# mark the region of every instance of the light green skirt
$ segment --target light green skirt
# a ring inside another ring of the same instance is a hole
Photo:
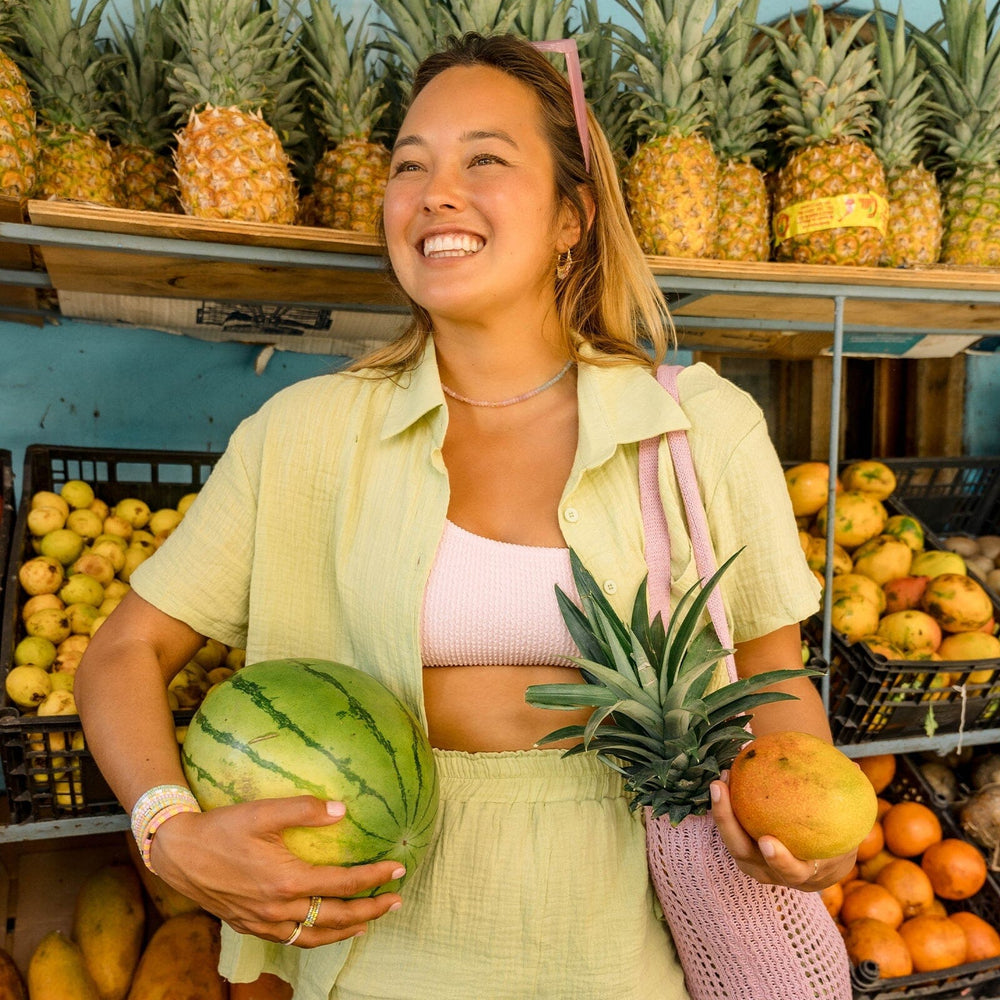
[[[311,950],[287,948],[224,929],[221,973],[232,981],[251,981],[269,971],[294,984],[296,1000],[655,1000],[688,1000],[682,973],[648,879],[641,812],[630,812],[619,777],[589,754],[563,759],[559,750],[479,754],[435,751],[441,789],[441,803],[431,850],[402,891],[403,907],[371,923],[361,938]]]

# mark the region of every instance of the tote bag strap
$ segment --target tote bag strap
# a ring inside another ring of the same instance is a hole
[[[659,611],[666,623],[670,612],[670,539],[659,488],[658,453],[660,437],[653,437],[639,443],[639,474],[640,498],[648,573],[647,589],[650,609],[654,614]],[[700,494],[689,441],[685,430],[667,431],[666,437],[683,503],[697,571],[703,584],[713,575],[717,568],[704,505]],[[717,586],[708,599],[707,608],[720,642],[727,649],[732,648],[732,639],[720,591]],[[683,365],[661,365],[657,370],[657,380],[680,405],[677,377]],[[728,655],[726,663],[730,681],[738,679],[733,656]]]

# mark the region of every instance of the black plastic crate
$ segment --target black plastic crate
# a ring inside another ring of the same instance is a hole
[[[26,523],[32,495],[40,490],[58,491],[66,481],[80,479],[92,485],[97,496],[112,505],[129,496],[143,500],[153,509],[175,506],[184,495],[200,489],[219,457],[218,453],[135,449],[107,449],[64,446],[32,445],[26,451],[19,503],[7,568],[0,642],[0,672],[5,679],[12,665],[14,648],[25,634],[20,613],[23,597],[18,575],[20,564],[35,555]],[[85,746],[78,716],[29,716],[9,700],[4,689],[0,695],[0,751],[9,802],[11,824],[118,812],[122,810]],[[178,725],[190,720],[193,709],[174,713]]]
[[[1000,956],[932,972],[916,973],[903,977],[879,979],[877,966],[865,961],[852,971],[853,992],[857,1000],[907,1000],[919,997],[934,997],[940,1000],[981,995],[975,987],[997,985],[1000,978]],[[941,821],[943,836],[967,839],[957,825],[949,810],[943,807],[920,773],[912,758],[906,755],[896,755],[897,767],[893,781],[881,795],[892,803],[905,800],[920,802],[932,809]],[[957,901],[941,900],[949,912],[967,909],[1000,930],[1000,885],[990,873],[983,888],[971,898]]]
[[[940,535],[958,533],[974,535],[996,533],[1000,528],[1000,456],[980,458],[967,457],[953,458],[889,458],[881,460],[892,469],[897,479],[894,495],[933,532]]]

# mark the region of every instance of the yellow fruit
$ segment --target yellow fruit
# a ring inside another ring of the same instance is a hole
[[[88,508],[95,498],[94,489],[87,483],[80,480],[68,480],[61,487],[59,492],[70,508],[79,509]]]
[[[52,690],[51,678],[47,671],[36,665],[19,665],[11,668],[5,679],[5,688],[8,696],[18,707],[28,710],[33,710],[46,699]]]
[[[928,550],[921,553],[915,554],[908,575],[934,577],[947,573],[958,574],[965,574],[967,570],[963,557],[957,553],[945,550]]]
[[[831,606],[831,623],[834,629],[843,634],[848,642],[852,643],[876,631],[879,624],[878,606],[859,594],[846,594],[834,599]]]
[[[85,879],[77,893],[74,910],[72,936],[79,946],[86,966],[97,986],[101,1000],[123,1000],[127,995],[141,954],[145,922],[141,883],[132,865],[110,864],[97,869]]]
[[[59,931],[51,931],[43,937],[35,949],[30,959],[27,978],[30,1000],[102,1000],[85,964],[81,951],[75,943]]]
[[[833,531],[834,541],[849,551],[880,534],[889,516],[882,503],[870,495],[859,491],[845,491],[837,495],[834,504],[834,518]],[[827,508],[823,506],[816,515],[816,528],[819,534],[826,536],[828,515]]]
[[[935,619],[925,612],[917,610],[905,610],[886,615],[878,623],[875,631],[909,656],[914,653],[935,651],[940,644],[942,636],[940,627]]]
[[[826,560],[826,538],[811,537],[806,555],[808,567],[821,574],[825,572]],[[851,556],[839,545],[834,542],[833,551],[833,571],[835,575],[850,573],[853,569]]]
[[[43,668],[48,668],[53,662],[57,653],[55,644],[49,639],[38,636],[28,636],[18,642],[14,649],[13,656],[14,665],[33,665]]]
[[[871,495],[876,499],[884,500],[892,493],[896,486],[896,476],[888,466],[881,462],[873,460],[851,463],[840,473],[840,479],[846,490],[862,491]]]
[[[945,573],[932,578],[924,591],[921,601],[922,608],[935,618],[944,630],[950,632],[977,631],[993,617],[992,601],[984,589],[974,580],[964,574],[954,573]]]
[[[810,516],[815,514],[826,504],[829,493],[829,465],[821,462],[808,462],[799,464],[785,471],[784,476],[795,516]]]
[[[885,610],[885,594],[881,587],[871,578],[858,573],[851,572],[835,576],[832,582],[832,594],[834,599],[842,596],[851,594],[858,595],[875,604],[880,614]]]
[[[65,526],[67,518],[61,509],[49,506],[31,508],[27,515],[27,527],[30,534],[38,538]]]
[[[69,577],[59,591],[59,596],[67,605],[78,603],[89,604],[96,607],[100,605],[104,598],[104,588],[98,580],[88,574],[80,572]]]
[[[68,516],[70,509],[68,504],[65,499],[56,492],[48,491],[37,491],[32,496],[30,504],[30,509],[47,506],[51,507],[55,507],[62,511],[64,518]]]
[[[34,612],[25,622],[25,630],[29,636],[45,638],[57,645],[71,634],[70,620],[65,610],[50,608]]]
[[[85,543],[83,537],[76,532],[68,528],[61,528],[49,532],[40,539],[40,551],[41,555],[50,557],[56,560],[64,566],[68,566],[80,556]]]
[[[56,593],[64,581],[64,572],[62,564],[56,559],[44,555],[40,555],[23,562],[18,571],[18,576],[21,586],[26,593],[33,596],[49,593]]]
[[[883,534],[889,535],[905,542],[915,553],[923,550],[925,541],[923,528],[918,520],[908,515],[891,515],[883,529]]]
[[[913,555],[912,550],[904,541],[885,534],[881,534],[863,543],[855,549],[852,555],[854,572],[869,577],[880,585],[908,575]]]
[[[877,808],[876,794],[869,780],[857,765],[838,749],[812,734],[787,731],[762,734],[742,749],[730,769],[730,791],[734,813],[741,824],[755,840],[767,834],[776,837],[797,857],[804,859],[835,857],[854,849],[866,838],[876,820]]]
[[[66,527],[72,529],[87,540],[92,541],[103,532],[103,519],[93,511],[89,509],[77,509],[72,511],[66,520]]]
[[[171,997],[196,997],[200,1000],[224,1000],[228,995],[228,986],[217,971],[220,948],[220,925],[218,920],[202,912],[179,914],[168,919],[155,931],[142,955],[127,1000],[167,1000]]]
[[[952,660],[957,661],[983,659],[1000,659],[1000,638],[977,631],[947,634],[937,650],[942,660]]]

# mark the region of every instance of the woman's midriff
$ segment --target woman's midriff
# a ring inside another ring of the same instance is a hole
[[[431,744],[438,749],[471,752],[496,752],[532,749],[537,741],[552,731],[573,724],[585,725],[591,713],[589,708],[560,711],[535,708],[525,702],[525,690],[532,685],[558,683],[585,683],[577,668],[550,666],[451,666],[423,668],[424,698]],[[544,745],[548,748],[565,748],[577,741],[572,740]]]

